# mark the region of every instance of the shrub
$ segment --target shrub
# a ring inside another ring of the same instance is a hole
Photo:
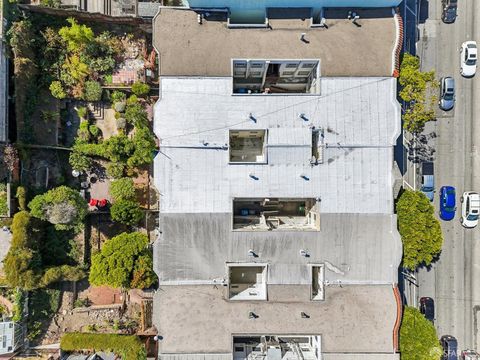
[[[0,215],[7,215],[8,213],[9,208],[7,194],[5,193],[0,193]]]
[[[122,223],[126,225],[137,225],[143,217],[143,213],[137,203],[133,201],[129,200],[122,200],[115,202],[112,206],[110,210],[112,219],[118,222]]]
[[[83,96],[84,100],[91,102],[100,101],[102,97],[102,88],[100,83],[96,81],[86,81],[85,83],[85,87]]]
[[[118,102],[122,102],[125,101],[126,97],[126,95],[125,93],[121,91],[116,90],[112,92],[111,97],[111,101],[114,103]]]
[[[81,121],[79,127],[77,131],[77,136],[80,141],[84,142],[88,142],[90,139],[89,122],[84,120],[85,121]]]
[[[81,299],[79,298],[74,301],[74,308],[85,307],[89,307],[91,305],[91,301],[87,298]]]
[[[130,178],[122,178],[115,180],[111,183],[110,188],[110,193],[114,201],[127,200],[131,200],[135,199],[135,189],[133,180]]]
[[[89,127],[89,131],[91,135],[95,138],[98,138],[100,134],[100,129],[95,125],[90,125]]]
[[[43,275],[41,281],[43,286],[47,286],[53,283],[61,281],[78,281],[86,277],[86,275],[82,268],[76,266],[64,265],[53,267],[47,269]]]
[[[443,237],[439,221],[434,215],[434,208],[426,196],[422,193],[418,191],[411,191],[407,190],[401,195],[396,207],[398,218],[398,226],[403,245],[403,266],[412,270],[423,264],[428,266],[441,251],[443,241]]]
[[[146,351],[142,343],[138,337],[132,336],[113,334],[83,333],[66,333],[61,337],[60,348],[64,351],[74,351],[94,349],[98,351],[113,352],[121,357],[125,360],[146,360]]]
[[[86,107],[79,107],[75,110],[77,111],[77,115],[82,119],[86,119],[88,112],[88,111]]]
[[[31,214],[36,217],[51,222],[59,230],[72,228],[82,224],[82,222],[87,213],[87,203],[80,195],[78,191],[65,186],[60,186],[49,191],[44,194],[36,196],[28,205],[31,210]]]
[[[137,232],[132,233],[123,233],[107,241],[102,248],[100,252],[93,255],[89,278],[90,283],[94,285],[105,285],[113,287],[121,287],[127,289],[138,285],[144,287],[150,287],[155,281],[155,276],[153,270],[151,251],[147,248],[148,242],[147,236]]]
[[[27,192],[25,187],[21,186],[19,186],[16,191],[16,197],[18,201],[18,205],[21,211],[27,210]]]
[[[133,93],[134,94],[140,97],[147,96],[150,91],[150,86],[147,84],[140,82],[139,83],[138,81],[133,84],[132,85],[131,89]]]
[[[138,97],[134,94],[133,94],[127,99],[126,103],[128,107],[129,106],[134,105],[138,103]]]
[[[117,129],[125,129],[126,125],[126,119],[121,117],[116,120]]]
[[[66,98],[67,95],[65,91],[61,82],[59,81],[54,81],[50,84],[49,88],[50,92],[51,92],[52,96],[58,99],[62,99]]]
[[[106,166],[106,172],[109,177],[114,178],[119,178],[123,176],[125,165],[121,163],[111,162]]]
[[[89,170],[91,168],[92,164],[92,160],[88,157],[77,151],[72,151],[70,154],[69,158],[69,162],[72,168],[73,169],[78,171],[85,172]]]
[[[148,125],[148,117],[147,113],[141,104],[137,103],[136,104],[127,106],[124,116],[128,123],[132,124],[136,127],[138,128],[143,127],[147,127]]]
[[[149,129],[145,127],[137,129],[132,140],[135,148],[134,152],[127,162],[128,166],[139,166],[146,165],[152,163],[154,157],[154,153],[156,149],[156,144],[153,135]]]
[[[116,112],[120,112],[120,113],[125,111],[126,103],[124,101],[114,102],[114,109]]]

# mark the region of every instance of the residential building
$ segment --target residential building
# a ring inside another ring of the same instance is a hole
[[[262,23],[267,15],[268,9],[275,8],[302,8],[310,10],[314,18],[321,18],[323,12],[329,8],[344,8],[348,9],[363,8],[381,8],[398,6],[402,0],[294,0],[296,1],[288,0],[185,0],[191,8],[227,8],[230,15],[230,23],[241,24]]]
[[[226,11],[161,8],[154,20],[154,45],[159,54],[160,89],[159,100],[155,106],[155,131],[160,141],[160,151],[155,160],[155,184],[161,195],[160,202],[159,236],[154,245],[154,268],[159,277],[159,288],[154,299],[154,322],[159,332],[159,359],[235,359],[397,360],[397,337],[401,314],[401,303],[396,285],[402,251],[393,208],[394,161],[393,148],[401,131],[400,106],[396,100],[395,57],[400,35],[398,20],[392,9],[365,10],[360,28],[344,17],[345,8],[325,11],[329,28],[312,26],[309,9],[269,9],[268,28],[231,28]]]

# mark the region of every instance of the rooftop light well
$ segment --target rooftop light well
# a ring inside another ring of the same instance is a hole
[[[319,73],[319,60],[248,60],[233,60],[232,68],[233,82],[233,94],[319,94],[319,85],[318,81]]]
[[[233,230],[250,231],[264,231],[285,230],[296,231],[307,230],[314,231],[320,229],[320,219],[319,204],[316,199],[305,199],[251,198],[235,198],[233,201]]]

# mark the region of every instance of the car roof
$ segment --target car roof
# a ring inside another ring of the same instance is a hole
[[[445,86],[448,87],[454,87],[455,83],[455,82],[454,78],[450,77],[445,77],[444,80]]]

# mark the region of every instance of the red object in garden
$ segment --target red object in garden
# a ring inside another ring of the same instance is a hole
[[[92,198],[89,203],[90,206],[97,206],[98,200],[93,198]]]
[[[107,204],[107,200],[105,199],[100,199],[102,200],[98,200],[97,206],[102,208],[106,206]]]

